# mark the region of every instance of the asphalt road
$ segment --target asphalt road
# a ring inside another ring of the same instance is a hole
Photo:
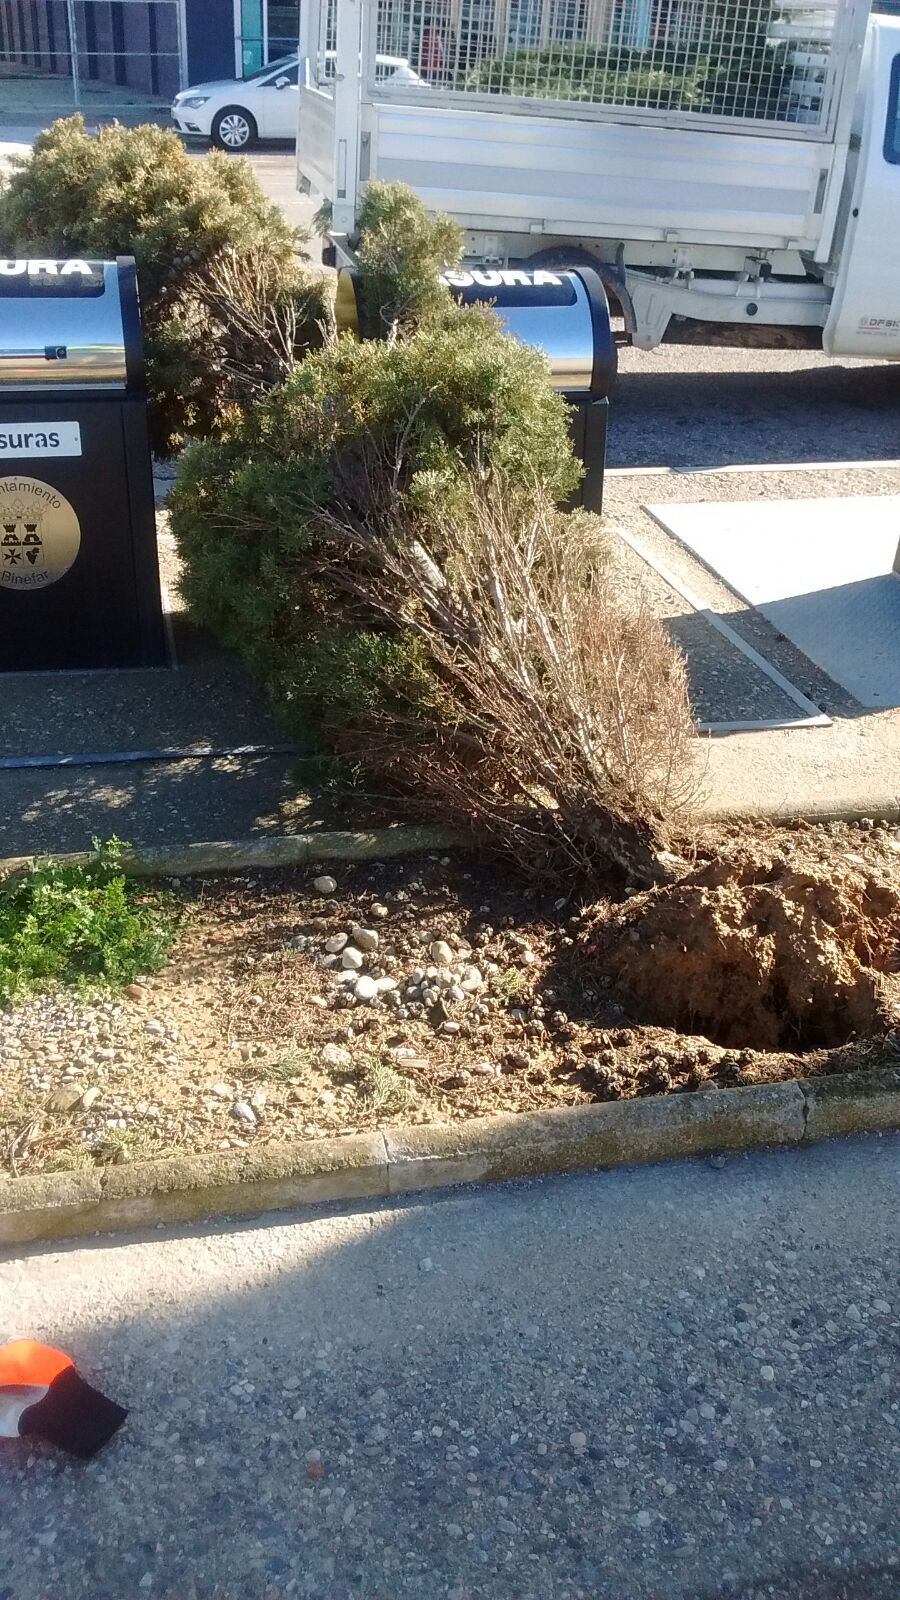
[[[0,1327],[58,1342],[131,1413],[123,1431],[93,1464],[67,1464],[46,1450],[12,1442],[0,1451],[0,1600],[280,1600],[287,1596],[382,1600],[894,1600],[900,1588],[896,1234],[900,1141],[851,1141],[795,1152],[636,1169],[382,1205],[349,1216],[279,1217],[255,1224],[85,1244],[0,1264]]]

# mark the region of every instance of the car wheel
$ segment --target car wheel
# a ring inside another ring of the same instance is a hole
[[[248,149],[256,142],[258,135],[256,122],[250,113],[238,106],[231,106],[222,109],[215,117],[212,126],[212,140],[219,148],[231,152],[238,152]]]

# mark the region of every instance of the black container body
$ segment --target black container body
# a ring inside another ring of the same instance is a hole
[[[570,507],[582,507],[597,514],[602,512],[609,409],[609,403],[606,398],[591,401],[577,400],[568,397],[571,405],[570,431],[574,452],[585,468],[584,476],[570,500]]]
[[[142,339],[134,259],[120,256],[115,263],[1,261],[0,294],[0,671],[74,670],[167,665],[167,644],[160,593]]]
[[[46,437],[52,424],[76,423],[80,434],[80,456],[22,456],[0,463],[0,671],[162,666],[168,663],[157,560],[153,489],[145,402],[139,398],[76,399],[71,393],[35,402],[0,392],[0,427]],[[68,570],[37,587],[21,587],[11,581],[22,573],[27,584],[29,508],[54,503],[32,485],[46,485],[77,518],[79,546]]]

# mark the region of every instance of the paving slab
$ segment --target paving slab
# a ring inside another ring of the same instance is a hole
[[[647,505],[647,510],[706,565],[864,707],[880,709],[900,705],[900,575],[894,569],[900,543],[900,495],[857,495],[785,499],[752,500],[667,502]]]

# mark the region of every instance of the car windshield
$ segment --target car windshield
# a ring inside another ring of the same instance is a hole
[[[251,73],[245,74],[240,81],[247,83],[261,80],[280,69],[294,67],[298,61],[296,55],[289,55],[269,62],[264,66]]]

